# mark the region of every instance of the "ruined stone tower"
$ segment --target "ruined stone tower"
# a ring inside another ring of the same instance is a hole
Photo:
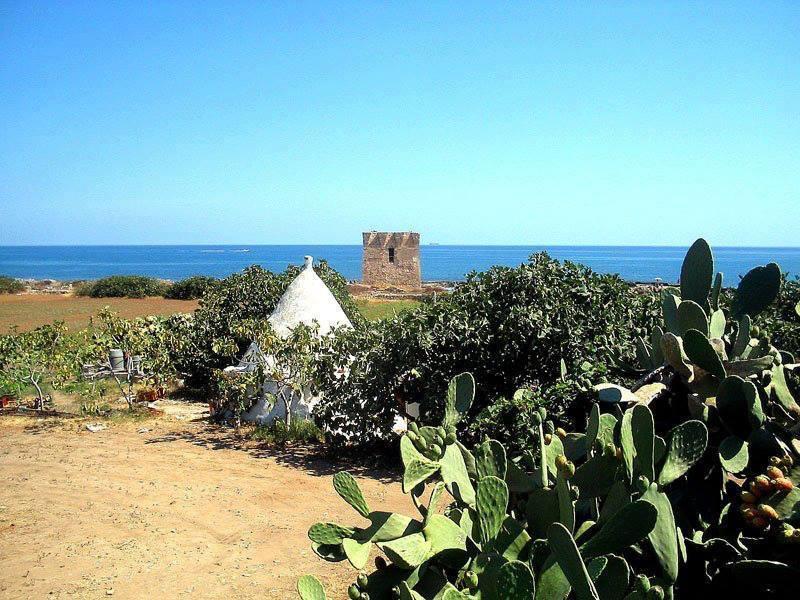
[[[420,233],[408,232],[372,232],[363,232],[363,284],[375,287],[393,287],[417,289],[421,288],[421,275],[419,245],[420,241]]]

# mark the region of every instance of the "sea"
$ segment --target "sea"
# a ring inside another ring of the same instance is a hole
[[[63,281],[94,279],[114,274],[138,274],[173,280],[199,274],[222,277],[256,264],[273,271],[281,271],[289,264],[302,265],[304,254],[326,260],[349,280],[361,280],[361,245],[132,245],[128,246],[0,246],[0,275],[34,279],[53,279]],[[615,273],[631,282],[677,282],[686,247],[603,246],[511,246],[425,245],[420,248],[423,281],[460,281],[471,271],[484,271],[495,265],[516,266],[526,261],[531,254],[544,251],[554,258],[585,264],[600,273]],[[784,271],[794,276],[800,275],[800,248],[736,247],[714,247],[716,269],[724,273],[728,285],[753,267],[776,261]]]

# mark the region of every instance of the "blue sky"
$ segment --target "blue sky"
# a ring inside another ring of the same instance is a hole
[[[365,229],[418,230],[426,242],[482,244],[610,244],[687,245],[700,234],[716,245],[800,246],[800,3],[755,2],[449,3],[243,2],[80,3],[0,0],[0,244],[263,243],[359,243]]]

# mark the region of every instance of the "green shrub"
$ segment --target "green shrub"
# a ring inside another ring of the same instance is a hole
[[[167,284],[160,280],[150,277],[134,275],[114,275],[81,285],[76,291],[76,295],[82,295],[96,298],[113,297],[142,298],[153,296],[163,296],[167,289]]]
[[[258,322],[266,320],[273,312],[281,296],[291,282],[300,272],[299,267],[291,266],[282,273],[276,274],[254,264],[241,272],[222,279],[201,298],[199,307],[193,314],[184,337],[174,350],[173,359],[179,372],[183,373],[192,386],[200,388],[213,388],[216,370],[234,364],[258,333]],[[323,260],[314,269],[329,288],[353,324],[357,326],[364,320],[347,289],[347,281]]]
[[[796,308],[800,300],[800,279],[796,278],[792,280],[785,280],[780,293],[775,303],[769,307],[754,322],[763,329],[765,334],[771,338],[772,343],[783,351],[790,353],[793,362],[800,359],[800,316]]]
[[[254,429],[251,435],[252,439],[273,445],[284,446],[288,444],[299,444],[320,443],[324,442],[325,438],[323,433],[312,421],[304,419],[293,419],[288,427],[283,420],[277,420],[268,425],[261,425]]]
[[[204,295],[207,290],[216,284],[218,280],[209,276],[201,276],[199,275],[186,278],[171,284],[165,292],[164,297],[170,299],[190,300],[199,299]]]
[[[442,409],[441,401],[451,376],[469,370],[482,383],[472,411],[476,414],[500,397],[510,398],[520,388],[538,389],[553,402],[558,402],[558,388],[551,389],[561,378],[562,359],[569,377],[624,375],[621,360],[633,361],[635,336],[649,330],[658,315],[658,297],[652,291],[632,286],[617,276],[596,274],[586,267],[568,262],[561,263],[544,254],[536,254],[518,268],[495,267],[483,273],[473,273],[449,295],[402,313],[335,336],[321,354],[319,378],[324,397],[317,409],[318,420],[327,430],[340,432],[356,443],[367,444],[392,437],[391,426],[402,402],[419,402],[427,419],[439,419]],[[348,377],[342,378],[337,373],[342,357],[347,357]],[[558,412],[573,399],[563,394]],[[345,437],[333,435],[331,439],[343,441]]]
[[[0,275],[0,294],[9,293],[18,293],[23,292],[25,288],[23,284],[18,280],[14,278]]]

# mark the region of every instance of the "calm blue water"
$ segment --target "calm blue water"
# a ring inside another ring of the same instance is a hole
[[[112,274],[140,274],[175,280],[197,273],[219,277],[238,271],[251,264],[259,264],[270,270],[281,271],[290,263],[301,264],[305,254],[326,259],[348,279],[358,280],[361,276],[361,246],[351,245],[275,245],[271,246],[22,246],[0,246],[0,274],[26,278],[69,280],[78,279],[93,279]],[[471,270],[483,271],[494,265],[517,266],[532,253],[545,250],[556,258],[585,264],[601,273],[618,273],[627,280],[647,282],[659,277],[668,282],[677,281],[686,248],[673,247],[527,246],[423,246],[421,250],[423,279],[428,281],[439,280],[460,280]],[[714,249],[717,269],[724,272],[728,285],[753,267],[772,261],[778,262],[784,271],[800,276],[800,248],[745,248],[719,247]]]

